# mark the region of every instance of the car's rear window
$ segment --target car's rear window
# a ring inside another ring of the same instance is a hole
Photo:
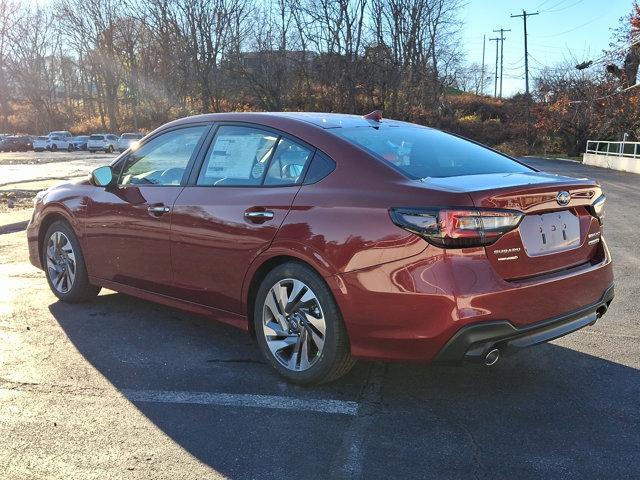
[[[92,135],[88,138],[91,140],[104,140],[104,135]]]
[[[415,179],[433,177],[445,177],[482,174],[529,172],[533,170],[494,151],[458,137],[433,129],[416,126],[383,126],[378,128],[372,127],[360,127],[338,128],[331,131],[393,165],[409,177]]]

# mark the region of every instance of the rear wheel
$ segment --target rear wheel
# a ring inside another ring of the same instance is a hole
[[[60,300],[71,303],[89,301],[99,294],[100,288],[89,283],[83,256],[78,240],[70,226],[64,221],[56,221],[50,226],[45,235],[42,254],[44,267],[49,285],[52,291]]]
[[[67,148],[68,153],[69,152],[72,152],[74,148],[73,147],[70,143]]]
[[[107,148],[106,153],[110,153],[109,154],[113,153],[114,149],[112,145],[109,145]]]
[[[302,384],[314,384],[332,381],[346,374],[352,367],[355,362],[351,359],[348,337],[342,318],[331,292],[320,276],[310,268],[300,263],[291,262],[278,266],[265,277],[258,290],[254,310],[254,324],[257,340],[263,354],[270,364],[283,376],[292,382]]]

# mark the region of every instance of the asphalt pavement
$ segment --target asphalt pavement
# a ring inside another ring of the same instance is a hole
[[[28,265],[24,231],[0,234],[0,478],[193,479],[390,479],[539,479],[640,479],[640,175],[588,167],[577,163],[526,158],[526,162],[546,171],[600,180],[608,197],[605,234],[615,260],[616,297],[607,315],[594,326],[508,358],[491,368],[470,365],[458,368],[360,362],[345,379],[315,389],[288,385],[261,359],[255,344],[245,333],[213,321],[105,290],[93,304],[69,305],[58,302],[49,290],[43,273]]]

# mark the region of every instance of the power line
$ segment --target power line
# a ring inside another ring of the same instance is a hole
[[[542,38],[554,38],[558,36],[561,36],[579,29],[592,23],[602,18],[602,15],[598,15],[598,16],[586,22],[571,29],[556,34],[548,35],[544,35],[540,37]]]
[[[564,11],[574,7],[583,2],[585,0],[578,0],[576,2],[558,9],[544,10],[543,9],[542,13],[555,13]]]

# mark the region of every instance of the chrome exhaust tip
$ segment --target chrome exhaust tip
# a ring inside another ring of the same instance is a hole
[[[484,359],[484,363],[486,366],[490,366],[495,365],[498,361],[500,357],[500,350],[496,348],[492,348],[485,356]]]

